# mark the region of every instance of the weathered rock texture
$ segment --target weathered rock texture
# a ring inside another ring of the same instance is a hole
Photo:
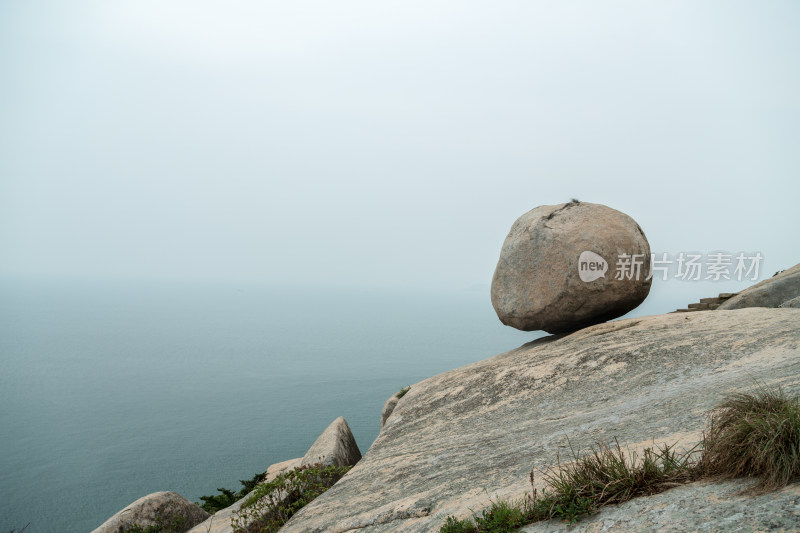
[[[281,533],[334,532],[436,532],[448,514],[464,517],[487,506],[491,498],[519,498],[529,489],[528,476],[531,468],[544,469],[554,465],[568,450],[568,441],[579,451],[597,442],[610,443],[615,438],[633,448],[660,443],[677,443],[679,448],[694,446],[701,438],[706,412],[728,394],[756,388],[761,383],[781,386],[790,394],[800,393],[800,310],[751,308],[730,312],[672,314],[625,320],[594,326],[569,335],[541,339],[490,359],[432,377],[411,387],[364,458],[341,480],[287,523]],[[768,517],[754,514],[751,522],[768,529]],[[746,513],[751,503],[745,502],[730,511]],[[693,504],[687,499],[676,512]]]
[[[784,308],[800,308],[800,296],[793,298],[782,303],[779,307]]]
[[[387,420],[394,410],[400,398],[399,399],[396,392],[390,398],[386,400],[382,409],[380,424],[380,430],[382,430],[385,425]]]
[[[603,205],[574,201],[566,204],[536,207],[516,220],[504,242],[492,282],[491,299],[498,316],[504,324],[526,331],[542,330],[552,333],[572,331],[621,316],[638,306],[650,292],[651,280],[646,280],[650,267],[650,248],[643,231],[630,216]],[[581,265],[588,274],[588,268],[598,266],[584,264],[578,260],[585,251],[597,254],[608,264],[604,276],[588,281],[582,280],[578,272]],[[637,255],[641,264],[638,277],[634,275],[618,279],[615,272],[620,254]]]
[[[332,422],[311,446],[301,461],[302,466],[318,463],[325,465],[348,466],[356,464],[361,458],[361,454],[354,437],[347,422],[342,416]]]
[[[138,525],[143,527],[165,525],[180,524],[183,532],[210,517],[208,513],[179,494],[172,492],[156,492],[143,497],[135,501],[111,517],[91,533],[121,533],[128,530],[132,525]]]
[[[783,303],[800,296],[800,263],[784,271],[777,275],[762,281],[748,288],[721,304],[718,309],[723,310],[730,310],[751,307],[780,307]]]
[[[558,521],[552,521],[531,525],[520,530],[527,533],[539,533],[565,531],[579,533],[612,532],[616,533],[653,532],[752,532],[756,531],[795,532],[800,526],[800,484],[794,484],[776,492],[754,496],[740,494],[753,482],[739,480],[721,483],[699,482],[680,487],[646,498],[638,498],[617,506],[609,506],[598,513],[571,526]]]

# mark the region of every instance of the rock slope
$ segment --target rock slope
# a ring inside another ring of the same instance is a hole
[[[552,467],[570,446],[581,451],[596,442],[610,443],[615,438],[632,449],[663,442],[688,447],[700,440],[706,413],[727,394],[766,385],[781,385],[789,393],[800,393],[800,309],[749,308],[733,311],[708,311],[637,318],[597,325],[566,335],[544,338],[492,358],[435,376],[412,386],[392,412],[378,438],[359,463],[329,491],[303,509],[284,527],[283,532],[436,532],[448,514],[464,517],[489,505],[489,498],[521,497],[528,488],[528,471]],[[725,512],[743,511],[751,504],[743,503]],[[647,530],[634,524],[627,530]]]
[[[620,505],[603,508],[598,513],[570,526],[558,521],[550,521],[531,525],[522,529],[523,533],[547,533],[561,531],[580,533],[607,533],[696,532],[710,533],[755,531],[796,532],[800,523],[800,484],[794,484],[776,492],[752,496],[741,493],[753,482],[738,480],[721,483],[699,482],[680,487],[649,497],[637,498]]]
[[[795,307],[790,302],[800,295],[800,263],[788,269],[749,287],[726,301],[719,306],[719,310],[731,310],[749,307],[781,307],[783,303],[787,303],[786,307]]]

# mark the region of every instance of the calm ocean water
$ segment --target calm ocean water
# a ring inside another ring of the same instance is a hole
[[[0,532],[30,524],[27,532],[87,533],[133,500],[154,491],[173,490],[194,501],[220,487],[239,488],[238,480],[248,478],[273,463],[303,455],[318,434],[338,415],[347,418],[363,453],[377,435],[381,406],[388,396],[404,386],[438,373],[511,349],[540,335],[515,331],[500,324],[489,303],[488,288],[478,291],[383,291],[332,289],[295,289],[245,285],[2,283],[0,292]]]

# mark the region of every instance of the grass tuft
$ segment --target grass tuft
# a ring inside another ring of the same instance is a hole
[[[407,386],[398,391],[395,395],[395,397],[399,399],[406,395],[409,391],[411,387]]]
[[[572,461],[546,473],[545,480],[547,485],[540,495],[534,486],[535,478],[532,470],[530,477],[533,491],[520,501],[496,501],[480,514],[474,513],[472,519],[459,520],[449,516],[440,533],[502,533],[514,531],[526,524],[557,518],[573,523],[582,516],[593,512],[605,505],[622,503],[638,496],[654,494],[695,478],[694,450],[679,454],[671,445],[645,449],[640,460],[636,452],[627,452],[615,441],[613,446],[598,445],[593,447],[590,454],[580,458],[572,449]]]
[[[754,492],[764,492],[781,488],[800,476],[800,403],[797,397],[789,398],[780,389],[773,391],[763,389],[754,394],[738,394],[729,398],[712,412],[710,427],[704,439],[704,454],[702,464],[705,475],[726,479],[741,477],[757,477],[760,481],[750,489]]]

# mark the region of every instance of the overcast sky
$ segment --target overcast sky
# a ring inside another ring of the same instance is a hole
[[[800,262],[800,30],[800,2],[710,2],[354,1],[288,2],[109,1],[35,2],[0,0],[0,277],[43,276],[118,279],[217,280],[409,286],[489,284],[504,237],[517,216],[538,205],[577,199],[607,204],[636,218],[656,252],[761,251],[768,274]]]

